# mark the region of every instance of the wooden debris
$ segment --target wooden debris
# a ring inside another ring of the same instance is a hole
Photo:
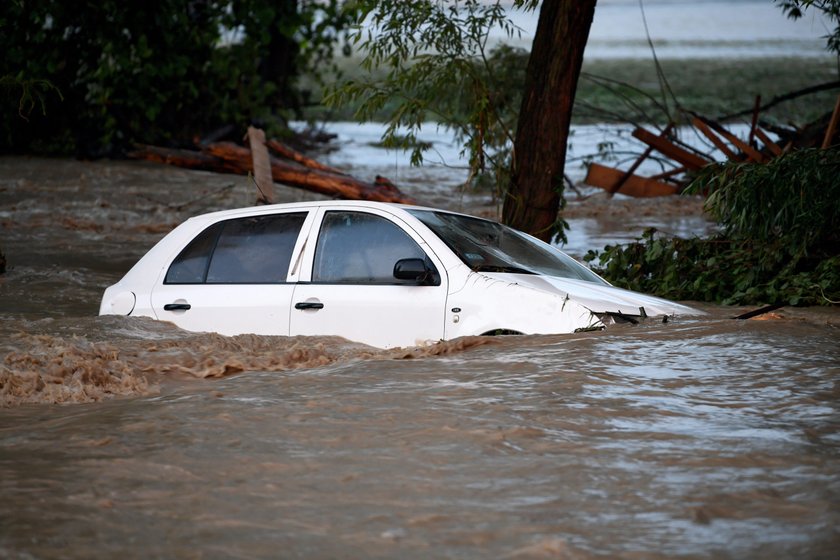
[[[663,137],[654,134],[643,128],[636,128],[631,135],[671,159],[691,170],[698,170],[711,162],[675,144]]]
[[[673,169],[654,175],[648,178],[655,180],[669,179],[678,175],[686,172],[686,167],[678,167]]]
[[[755,132],[757,128],[759,115],[761,108],[761,96],[757,95],[755,100],[751,123],[750,130],[747,142],[748,145],[753,146],[754,144]]]
[[[623,176],[613,186],[608,189],[609,196],[611,197],[622,188],[643,162],[649,157],[653,150],[651,146],[648,147],[636,160],[629,169],[625,171]],[[660,136],[664,138],[669,134],[673,127],[673,123],[669,123],[667,127],[662,132]]]
[[[833,137],[838,125],[838,120],[840,120],[840,97],[839,95],[833,112],[822,143],[822,149],[825,149],[831,146]]]
[[[840,80],[804,89],[776,98],[762,106],[761,96],[756,96],[752,109],[721,118],[750,115],[749,134],[745,140],[738,137],[716,121],[688,111],[688,115],[692,116],[691,126],[714,145],[728,161],[765,163],[782,155],[792,149],[817,148],[826,149],[840,144],[836,140],[840,134],[840,96],[834,107],[834,111],[803,127],[794,129],[760,121],[760,112],[786,100],[826,89],[840,88]],[[714,162],[712,156],[682,142],[671,134],[672,123],[659,135],[641,127],[635,128],[631,135],[646,145],[645,149],[626,171],[595,164],[590,165],[585,182],[608,191],[611,195],[616,192],[636,196],[658,196],[682,192],[682,187],[690,178],[689,174]],[[634,174],[654,150],[671,160],[675,167],[649,177],[638,176]],[[774,133],[780,139],[775,141],[770,138],[767,131]]]
[[[317,169],[340,175],[347,175],[344,172],[335,168],[328,166],[306,156],[284,144],[274,139],[270,139],[265,143],[269,149],[283,158],[299,163],[304,166],[313,169]]]
[[[737,154],[704,122],[699,117],[693,117],[692,124],[718,148],[728,159],[737,161],[739,159]]]
[[[707,119],[697,118],[706,124],[715,131],[744,153],[749,161],[761,163],[765,162],[766,158],[759,152],[717,123]]]
[[[630,174],[614,168],[607,167],[593,162],[589,167],[584,183],[601,188],[609,191],[622,181],[621,194],[637,197],[651,197],[672,195],[678,193],[678,187],[652,179]]]
[[[781,308],[785,306],[785,304],[772,304],[736,316],[731,318],[738,320],[745,320],[753,318],[764,314]]]
[[[774,156],[779,156],[783,154],[784,150],[771,140],[767,134],[758,126],[755,130],[755,135],[765,146]]]
[[[255,127],[249,126],[247,132],[247,138],[251,153],[253,174],[255,183],[258,191],[257,204],[273,204],[275,201],[271,169],[264,131]]]
[[[270,173],[274,182],[336,198],[413,204],[417,201],[403,193],[387,179],[379,179],[373,184],[339,172],[310,167],[294,161],[285,160],[269,156]],[[139,145],[127,155],[132,158],[160,162],[187,168],[245,175],[251,172],[253,164],[251,150],[230,142],[218,142],[202,146],[200,151],[194,150],[171,149],[153,146]]]

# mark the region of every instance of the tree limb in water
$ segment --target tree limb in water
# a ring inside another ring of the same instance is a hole
[[[406,195],[386,179],[379,177],[372,183],[364,181],[345,174],[308,167],[299,163],[269,157],[272,181],[289,186],[336,198],[414,204],[414,199]],[[202,151],[164,148],[155,146],[139,145],[128,156],[135,159],[142,159],[186,168],[245,175],[251,171],[252,165],[251,151],[239,145],[227,142],[219,142],[200,147]]]

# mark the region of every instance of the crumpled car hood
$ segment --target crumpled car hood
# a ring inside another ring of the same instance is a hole
[[[607,285],[566,278],[544,276],[527,274],[497,273],[484,273],[496,279],[509,281],[536,289],[567,295],[572,300],[586,307],[595,313],[612,313],[635,316],[642,315],[640,308],[644,308],[644,313],[649,316],[676,315],[705,315],[702,311],[664,299]]]

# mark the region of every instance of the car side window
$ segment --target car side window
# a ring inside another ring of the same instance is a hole
[[[304,212],[241,218],[222,222],[207,229],[185,248],[172,264],[165,279],[165,283],[258,284],[285,283],[293,249],[306,216]]]
[[[387,219],[373,214],[349,211],[330,211],[325,214],[317,242],[312,277],[312,282],[344,284],[409,284],[413,283],[396,279],[393,274],[394,266],[398,260],[410,258],[429,260],[423,250],[406,232]]]
[[[189,243],[181,252],[171,265],[164,280],[164,284],[197,284],[204,283],[210,256],[214,248],[220,232],[224,225],[223,221],[207,228]]]

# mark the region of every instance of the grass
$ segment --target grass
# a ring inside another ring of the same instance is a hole
[[[758,94],[764,104],[777,96],[818,84],[840,79],[837,59],[830,56],[810,58],[775,58],[662,60],[661,67],[673,94],[681,107],[711,118],[752,108]],[[600,60],[585,63],[577,94],[576,122],[602,122],[605,114],[626,115],[643,122],[665,122],[667,118],[651,99],[636,90],[621,86],[620,92],[629,98],[625,99],[607,90],[596,76],[631,85],[662,104],[662,93],[653,62],[646,60]],[[781,104],[761,114],[762,118],[781,124],[805,124],[832,110],[838,94],[837,89],[804,96]],[[668,99],[669,108],[674,109],[674,99]]]
[[[711,118],[752,108],[757,94],[764,104],[777,96],[817,84],[840,79],[840,69],[837,58],[827,54],[821,57],[801,58],[686,59],[660,61],[663,72],[677,101],[681,107]],[[653,61],[645,58],[585,61],[576,99],[574,123],[615,122],[667,122],[667,115],[656,104],[662,104],[662,96]],[[762,118],[780,124],[803,125],[832,110],[839,90],[830,90],[785,102],[761,114]],[[328,110],[316,102],[307,111],[307,118],[326,120],[353,120],[354,106]],[[350,58],[340,62],[340,76],[331,76],[327,80],[364,79],[356,59]],[[304,78],[312,92],[313,99],[320,99],[321,92],[314,80]],[[387,104],[376,116],[383,120],[396,103]],[[674,112],[675,102],[669,97],[667,101],[670,111]],[[522,85],[510,84],[513,89]]]

